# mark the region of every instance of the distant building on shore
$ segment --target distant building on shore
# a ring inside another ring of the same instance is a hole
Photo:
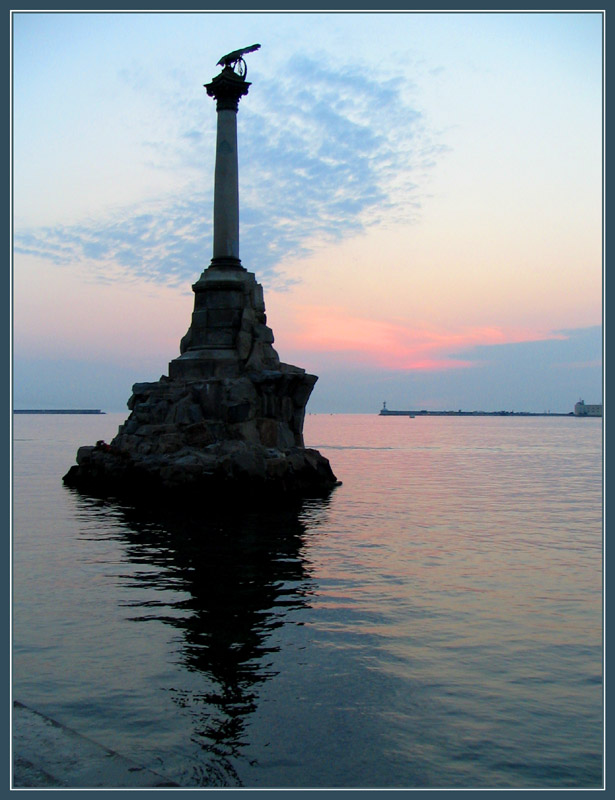
[[[597,404],[589,405],[584,403],[582,399],[574,405],[574,416],[581,416],[602,417],[603,413],[603,408],[602,404]]]

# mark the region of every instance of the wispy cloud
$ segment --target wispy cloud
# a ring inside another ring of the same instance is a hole
[[[278,287],[288,280],[283,267],[285,259],[308,254],[313,242],[336,241],[387,220],[413,222],[420,207],[425,177],[443,149],[431,142],[422,115],[403,100],[398,81],[364,74],[353,66],[332,70],[304,57],[293,57],[280,74],[259,80],[252,93],[259,97],[243,99],[240,108],[240,180],[241,254],[243,264]],[[15,252],[35,255],[58,265],[84,261],[98,280],[136,279],[181,285],[194,279],[209,262],[211,251],[212,188],[204,189],[212,180],[215,114],[209,132],[201,132],[194,123],[203,113],[196,113],[193,103],[179,99],[180,91],[169,92],[168,101],[155,96],[156,102],[166,102],[174,120],[172,138],[151,139],[143,145],[152,163],[178,170],[179,192],[112,212],[103,217],[65,225],[17,232],[15,239]],[[144,91],[148,88],[138,75],[125,77]],[[177,74],[169,78],[183,85],[185,78]]]
[[[100,220],[87,220],[79,224],[41,229],[18,234],[15,239],[15,251],[48,260],[57,265],[81,262],[93,267],[96,280],[106,281],[135,279],[159,282],[171,285],[180,285],[197,276],[206,264],[208,235],[203,232],[204,224],[200,214],[196,214],[197,198],[191,197],[185,200],[176,197],[171,204],[168,199],[153,201],[114,214]]]

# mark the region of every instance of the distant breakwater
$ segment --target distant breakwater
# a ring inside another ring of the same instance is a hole
[[[60,410],[52,409],[16,409],[12,412],[15,414],[104,414],[105,412],[99,409],[58,409]]]
[[[425,410],[415,411],[416,410],[403,411],[383,409],[378,414],[382,416],[409,416],[413,417],[418,416],[498,416],[543,417],[575,417],[574,412],[561,413],[555,412],[533,412],[497,411],[493,412],[479,411],[429,411]]]

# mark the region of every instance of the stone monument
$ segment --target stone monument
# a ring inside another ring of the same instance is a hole
[[[273,332],[267,325],[262,287],[242,265],[239,256],[239,220],[237,138],[237,112],[240,98],[249,92],[244,54],[260,48],[255,45],[228,54],[218,62],[224,69],[204,88],[217,102],[217,133],[214,196],[212,261],[192,287],[196,297],[190,327],[180,343],[180,356],[170,361],[168,374],[153,382],[135,384],[128,405],[131,413],[111,442],[78,448],[77,462],[63,478],[65,484],[97,495],[150,498],[177,493],[200,502],[231,494],[239,503],[244,495],[291,497],[326,495],[338,482],[327,460],[316,450],[304,448],[303,431],[305,408],[317,378],[301,368],[282,363],[273,345]]]

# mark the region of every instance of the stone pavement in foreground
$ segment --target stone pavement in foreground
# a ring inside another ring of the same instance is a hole
[[[18,702],[14,700],[13,709],[13,788],[160,788],[179,786],[160,775],[150,771]]]

